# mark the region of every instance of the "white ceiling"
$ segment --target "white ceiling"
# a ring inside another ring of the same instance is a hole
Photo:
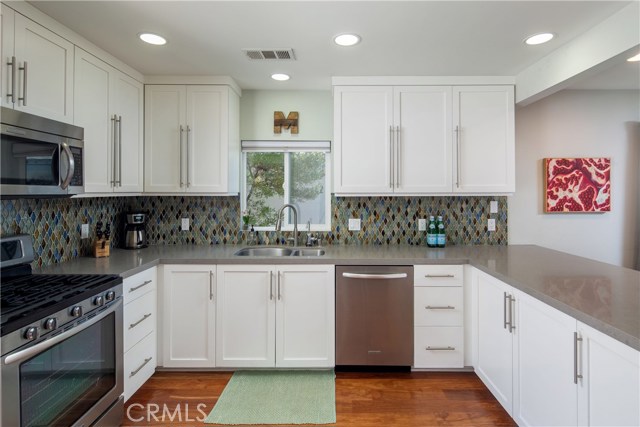
[[[93,1],[30,1],[33,5],[145,75],[230,75],[245,89],[330,89],[332,76],[378,75],[489,76],[513,76],[630,3],[625,1],[378,1]],[[251,61],[243,56],[241,48],[293,48],[297,61]],[[332,41],[333,35],[353,31],[362,37],[362,43],[352,48],[337,47]],[[143,31],[156,32],[166,37],[170,43],[162,47],[145,45],[136,36]],[[539,32],[553,32],[558,35],[552,42],[539,46],[525,46],[524,37]],[[272,81],[269,76],[276,71],[291,74],[291,80],[285,83]]]

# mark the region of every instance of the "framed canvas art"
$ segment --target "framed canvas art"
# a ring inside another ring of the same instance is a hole
[[[543,158],[544,168],[544,211],[548,213],[596,213],[607,212],[611,211],[610,178],[611,158],[606,158]]]

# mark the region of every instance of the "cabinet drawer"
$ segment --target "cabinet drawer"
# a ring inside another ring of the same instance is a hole
[[[414,326],[463,326],[463,287],[414,287]]]
[[[125,353],[134,345],[151,332],[156,330],[156,292],[150,292],[124,306],[124,346]]]
[[[415,334],[414,359],[414,367],[419,368],[460,368],[464,366],[463,331],[463,327],[415,327]]]
[[[143,384],[148,379],[154,374],[157,363],[156,350],[156,332],[152,332],[136,345],[124,354],[124,393],[125,401],[129,399]]]
[[[156,289],[156,268],[154,267],[127,278],[123,280],[124,305],[143,295],[151,291]]]
[[[463,282],[463,265],[416,265],[414,268],[414,286],[462,286]]]

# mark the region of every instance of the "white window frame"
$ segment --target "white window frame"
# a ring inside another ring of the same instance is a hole
[[[307,226],[307,222],[299,214],[298,219],[298,231],[331,231],[331,222],[332,218],[331,205],[331,160],[330,141],[242,141],[241,166],[241,201],[241,213],[246,209],[247,180],[246,182],[247,153],[254,152],[276,152],[285,154],[284,167],[284,172],[285,182],[283,199],[285,204],[290,202],[290,185],[287,185],[290,177],[290,162],[288,159],[290,153],[310,151],[317,152],[324,152],[325,156],[325,215],[326,223],[320,224],[312,223],[310,229]],[[293,224],[289,225],[290,218],[293,216],[291,209],[285,209],[283,213],[283,218],[282,231],[293,231],[294,227]],[[272,226],[254,226],[254,230],[259,231],[275,231],[275,224]]]

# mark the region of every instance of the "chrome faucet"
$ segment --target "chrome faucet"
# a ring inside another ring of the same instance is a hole
[[[294,219],[294,236],[293,240],[294,242],[294,246],[298,246],[298,227],[297,210],[294,205],[289,204],[285,204],[277,211],[277,218],[275,226],[276,231],[281,231],[282,221],[282,214],[285,208],[289,207],[293,211]]]

